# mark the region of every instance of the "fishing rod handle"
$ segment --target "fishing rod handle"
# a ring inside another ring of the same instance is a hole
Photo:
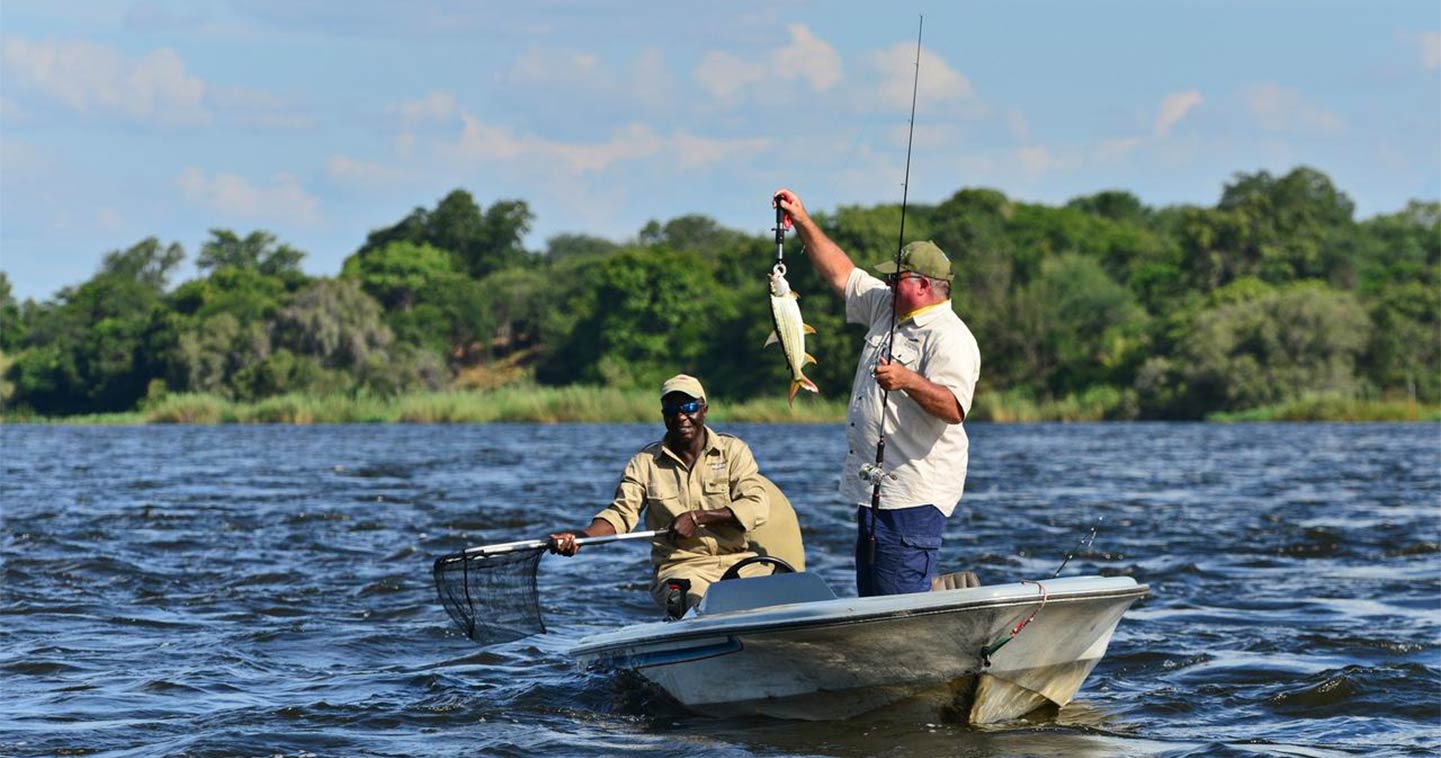
[[[776,258],[778,265],[783,259],[785,228],[785,212],[781,206],[779,201],[784,197],[778,194],[773,198],[776,214],[774,232],[775,232],[776,254]]]

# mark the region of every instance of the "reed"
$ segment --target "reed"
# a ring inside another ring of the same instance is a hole
[[[1423,404],[1408,400],[1364,400],[1332,395],[1313,395],[1289,402],[1236,412],[1209,414],[1206,420],[1225,423],[1238,422],[1305,422],[1318,421],[1341,422],[1441,422],[1441,405]]]
[[[140,413],[144,421],[150,423],[199,424],[201,425],[238,421],[234,407],[229,400],[215,395],[196,393],[181,393],[167,395],[147,404],[147,408]]]
[[[1082,422],[1125,419],[1131,416],[1127,394],[1109,387],[1091,388],[1079,395],[1071,394],[1060,398],[1037,400],[1025,391],[1011,391],[978,395],[967,421],[987,421],[1001,423]]]
[[[0,417],[2,423],[50,423],[104,425],[156,423],[189,424],[257,423],[262,424],[375,423],[462,424],[509,422],[536,423],[652,423],[660,420],[658,399],[653,391],[579,385],[552,388],[520,383],[497,388],[414,393],[394,397],[340,394],[319,395],[289,394],[246,403],[200,393],[169,394],[146,401],[142,410],[124,413],[47,418],[9,411]],[[1127,419],[1134,416],[1134,399],[1125,391],[1103,388],[1055,399],[1037,400],[1024,391],[979,394],[966,421],[1003,423],[1086,422]],[[1283,421],[1441,421],[1441,405],[1420,404],[1405,400],[1361,400],[1320,394],[1288,403],[1240,412],[1211,414],[1206,420],[1220,422]],[[802,395],[790,406],[781,395],[737,401],[715,398],[708,418],[726,423],[838,423],[845,419],[846,399]]]

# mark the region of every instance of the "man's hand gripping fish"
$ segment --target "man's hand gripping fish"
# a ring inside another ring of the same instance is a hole
[[[785,278],[786,269],[783,263],[776,263],[770,274],[770,307],[774,328],[765,345],[780,343],[792,379],[788,399],[791,404],[801,387],[818,394],[818,387],[802,373],[805,365],[817,361],[805,351],[805,334],[815,334],[814,327],[804,324],[798,303],[798,295],[793,291]]]

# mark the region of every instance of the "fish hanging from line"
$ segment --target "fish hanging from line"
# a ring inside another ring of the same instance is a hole
[[[805,334],[815,334],[814,328],[804,323],[798,302],[798,296],[791,288],[785,277],[786,270],[784,264],[777,262],[770,274],[770,307],[774,328],[766,342],[766,347],[779,341],[788,368],[791,374],[791,383],[787,402],[793,404],[794,398],[800,389],[804,388],[814,393],[819,393],[817,386],[803,374],[803,367],[809,363],[816,363],[815,358],[805,352]]]

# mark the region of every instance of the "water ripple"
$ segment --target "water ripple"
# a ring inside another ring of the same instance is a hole
[[[340,755],[964,755],[1429,755],[1441,750],[1436,714],[1441,713],[1441,546],[1435,524],[1441,497],[1441,435],[1435,425],[1237,425],[1173,424],[976,426],[967,495],[948,525],[943,563],[995,581],[1049,576],[1072,551],[1065,572],[1127,575],[1152,584],[1154,596],[1135,605],[1076,703],[1001,727],[865,719],[822,725],[758,720],[712,720],[689,714],[634,678],[581,673],[563,653],[580,636],[656,617],[647,593],[645,548],[621,545],[541,562],[540,588],[550,634],[488,649],[476,648],[450,627],[429,583],[430,560],[465,545],[525,538],[584,523],[609,497],[625,459],[659,433],[656,425],[256,427],[1,427],[6,487],[0,569],[0,660],[8,706],[0,715],[0,755]],[[851,590],[852,511],[833,496],[842,437],[837,427],[733,426],[799,510],[812,569],[844,593]]]

